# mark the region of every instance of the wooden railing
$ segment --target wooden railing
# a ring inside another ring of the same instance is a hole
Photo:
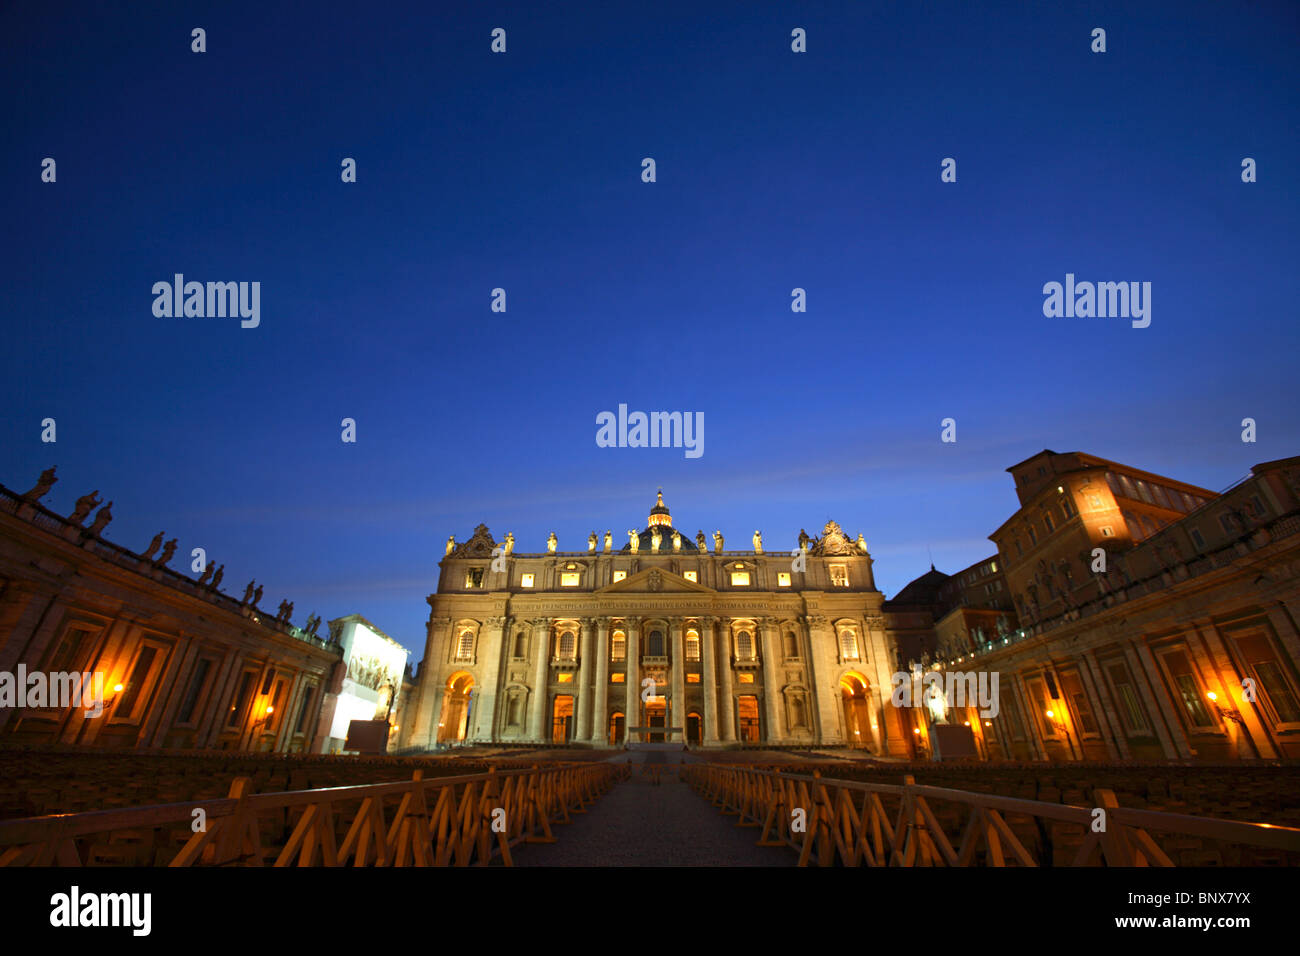
[[[522,842],[555,842],[552,824],[565,823],[629,773],[626,765],[601,763],[529,768],[425,779],[418,769],[410,781],[275,793],[252,794],[250,777],[236,778],[226,799],[0,821],[0,866],[44,865],[77,866],[95,862],[86,853],[96,840],[118,834],[131,840],[167,827],[192,832],[167,865],[326,866],[451,866],[486,865],[498,856],[504,865],[513,866],[511,848]],[[359,802],[359,806],[345,832],[339,812]]]
[[[1037,860],[1008,824],[1007,815],[1028,815],[1038,827],[1061,823],[1077,826],[1082,839],[1068,866],[1175,866],[1148,831],[1181,835],[1288,852],[1300,852],[1300,829],[1119,807],[1113,791],[1096,789],[1097,807],[1089,808],[919,785],[907,774],[902,785],[849,781],[727,765],[701,764],[681,767],[681,778],[726,813],[738,816],[737,826],[762,827],[758,845],[789,846],[799,851],[799,864],[890,866],[1038,866],[1052,861]],[[931,801],[947,801],[969,809],[966,825],[955,846],[931,808]],[[888,813],[881,796],[897,799],[897,812]]]

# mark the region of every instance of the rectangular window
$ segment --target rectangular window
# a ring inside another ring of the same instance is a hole
[[[694,583],[698,583],[697,580],[698,575],[696,571],[691,570],[691,571],[683,571],[683,577],[687,580]]]
[[[1236,528],[1233,522],[1231,514],[1221,514],[1219,519],[1222,528],[1225,533],[1233,536],[1236,532]]]
[[[72,625],[65,632],[63,637],[47,661],[45,668],[48,672],[79,672],[85,670],[84,666],[97,631],[88,625]]]
[[[1031,547],[1036,546],[1037,542],[1037,537],[1036,532],[1033,526],[1029,525],[1027,528],[1029,538],[1031,543]]]
[[[613,573],[613,581],[618,582],[626,579],[627,575],[627,571],[623,570],[615,570]]]
[[[750,574],[746,571],[732,571],[730,577],[730,581],[733,586],[749,586],[750,582]]]
[[[1194,528],[1190,530],[1190,536],[1192,541],[1198,550],[1204,550],[1206,546],[1203,536],[1199,530]]]
[[[469,568],[466,573],[466,582],[465,587],[468,589],[475,589],[483,587],[484,568]]]
[[[295,735],[303,733],[306,722],[311,710],[311,704],[314,696],[315,688],[309,685],[303,694],[298,717],[296,722],[294,731]]]
[[[1025,736],[1024,726],[1020,715],[1017,701],[1013,691],[1000,696],[999,702],[1002,712],[1007,716],[1007,723],[1015,740],[1023,740]]]
[[[118,699],[114,711],[115,716],[125,718],[133,717],[138,704],[143,698],[150,672],[159,651],[156,647],[145,645],[140,649],[123,693]]]
[[[242,676],[237,693],[231,707],[227,727],[237,728],[243,725],[248,705],[252,698],[252,693],[256,676],[255,671],[245,671]]]
[[[1192,724],[1198,727],[1212,727],[1213,723],[1194,677],[1191,673],[1174,674],[1178,690]]]
[[[791,586],[791,574],[788,572],[778,572],[778,587],[786,588]]]
[[[1169,502],[1166,497],[1164,489],[1158,484],[1154,484],[1150,486],[1156,503],[1160,506],[1172,510],[1177,510]]]
[[[1014,541],[1017,554],[1017,557],[1023,557],[1024,552],[1022,544],[1019,538]]]
[[[1248,667],[1256,678],[1257,686],[1265,692],[1259,696],[1272,712],[1276,721],[1282,723],[1300,722],[1300,705],[1294,688],[1268,639],[1262,635],[1236,637],[1235,641]]]
[[[1050,512],[1043,512],[1043,520],[1047,533],[1049,534],[1055,530],[1054,522]]]
[[[1155,504],[1153,498],[1146,482],[1142,480],[1137,480],[1137,488],[1140,496],[1143,501],[1149,504]]]
[[[557,680],[560,683],[568,683],[572,682],[573,677],[572,673],[559,673]]]
[[[194,671],[177,715],[177,723],[182,725],[191,723],[201,694],[205,691],[208,678],[213,662],[210,658],[202,657],[197,660]]]
[[[1107,669],[1116,695],[1121,717],[1126,728],[1130,735],[1144,735],[1149,731],[1136,691],[1129,678],[1126,670],[1121,664],[1114,664]]]
[[[580,585],[581,581],[581,572],[561,572],[561,587],[575,587]]]
[[[697,673],[688,673],[686,676],[686,683],[697,684],[701,682],[701,675]]]
[[[849,582],[848,575],[846,566],[834,565],[829,568],[832,585],[836,587],[849,587]]]
[[[521,587],[526,588],[533,588],[535,585],[535,573],[523,573],[521,577]]]
[[[752,684],[754,681],[754,675],[751,673],[745,672],[737,675],[738,682],[741,683]]]
[[[611,683],[625,683],[625,674],[621,672],[611,673],[610,679]]]
[[[1101,535],[1104,537],[1110,537],[1114,534],[1112,526],[1102,526],[1100,529]]]
[[[1061,500],[1061,509],[1066,520],[1074,516],[1074,510],[1070,498],[1066,497]]]

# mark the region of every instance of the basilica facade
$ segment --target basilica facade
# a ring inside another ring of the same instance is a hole
[[[562,744],[612,748],[640,742],[681,742],[704,748],[755,746],[859,747],[880,754],[906,754],[905,728],[888,700],[895,656],[863,536],[851,539],[832,521],[815,538],[804,533],[769,552],[756,530],[744,551],[727,549],[722,534],[689,536],[676,528],[660,493],[643,530],[622,534],[616,551],[613,532],[591,533],[582,551],[561,550],[553,533],[544,552],[516,554],[511,533],[500,542],[481,524],[467,542],[448,541],[437,591],[428,598],[431,614],[418,691],[401,736],[402,747],[422,748],[457,742]]]

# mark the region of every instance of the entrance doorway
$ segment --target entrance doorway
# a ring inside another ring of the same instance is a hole
[[[620,712],[615,712],[611,717],[609,732],[609,744],[617,746],[623,741],[625,725],[624,714]]]
[[[665,734],[663,730],[666,726],[666,702],[663,697],[651,697],[646,702],[645,708],[646,718],[646,726],[652,728],[647,735],[647,741],[661,743],[665,741]]]
[[[748,695],[737,697],[737,708],[739,727],[739,740],[743,742],[754,743],[760,742],[760,733],[759,710],[757,697]]]
[[[702,723],[701,716],[697,713],[693,712],[687,715],[686,733],[688,742],[695,745],[702,745]]]
[[[568,743],[572,738],[572,726],[574,710],[574,697],[566,695],[557,695],[554,701],[553,710],[552,743]]]
[[[444,692],[442,710],[438,728],[437,739],[439,743],[461,741],[466,740],[471,712],[471,701],[474,682],[473,678],[469,673],[462,671],[452,675],[449,679]]]
[[[850,672],[840,679],[840,687],[846,732],[850,746],[861,749],[871,749],[873,736],[870,725],[870,709],[867,682],[861,675],[855,672]]]

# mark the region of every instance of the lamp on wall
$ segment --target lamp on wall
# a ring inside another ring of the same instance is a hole
[[[1220,717],[1240,724],[1244,724],[1244,719],[1238,710],[1225,708],[1217,703],[1217,694],[1211,690],[1206,696],[1215,707]]]

